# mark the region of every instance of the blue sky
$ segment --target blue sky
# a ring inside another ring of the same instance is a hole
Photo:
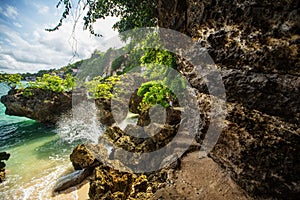
[[[90,57],[91,53],[96,49],[100,49],[102,42],[118,34],[111,27],[117,19],[115,18],[110,18],[100,21],[95,24],[95,31],[105,36],[102,38],[97,38],[91,35],[88,30],[83,30],[82,20],[84,12],[79,19],[74,33],[72,34],[73,25],[78,13],[73,10],[72,14],[60,29],[54,32],[47,32],[44,28],[52,28],[57,24],[63,11],[63,7],[56,9],[57,0],[0,0],[0,72],[14,73],[19,72],[36,72],[41,69],[59,68],[66,65],[71,62]],[[75,6],[78,0],[74,0]],[[76,57],[73,56],[76,49]]]

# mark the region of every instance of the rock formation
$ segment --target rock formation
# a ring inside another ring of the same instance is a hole
[[[5,179],[5,173],[6,175],[5,170],[5,168],[6,164],[2,161],[7,160],[8,160],[10,156],[10,154],[5,152],[0,152],[0,183],[2,183]]]
[[[299,127],[300,115],[300,103],[299,99],[300,83],[300,58],[299,54],[300,28],[300,1],[290,1],[284,0],[280,1],[254,0],[249,1],[193,0],[169,0],[163,1],[159,0],[158,17],[160,27],[169,28],[182,32],[192,37],[197,46],[206,48],[221,73],[226,91],[228,114],[226,118],[226,126],[210,156],[223,167],[230,171],[234,180],[253,197],[258,198],[292,199],[298,197],[300,192],[299,157],[300,131]],[[209,107],[208,93],[201,75],[193,73],[193,67],[185,59],[178,57],[179,69],[198,92],[199,106],[202,111]],[[198,139],[200,143],[206,133],[199,133]],[[210,119],[206,119],[208,125]]]
[[[9,91],[8,95],[2,96],[1,101],[6,107],[5,113],[9,115],[21,116],[30,118],[45,124],[53,125],[58,121],[60,116],[65,112],[69,111],[72,107],[72,93],[58,93],[46,90],[40,89],[32,89],[32,95],[25,95],[22,90],[13,90]]]

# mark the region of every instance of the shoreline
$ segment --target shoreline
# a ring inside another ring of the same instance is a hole
[[[84,181],[78,185],[67,189],[61,192],[54,194],[52,199],[55,200],[70,200],[74,199],[83,200],[88,200],[89,198],[89,194],[88,196],[90,185],[88,180],[86,180]]]

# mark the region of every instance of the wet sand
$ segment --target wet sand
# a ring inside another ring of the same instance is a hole
[[[88,200],[89,198],[88,194],[89,190],[89,181],[87,180],[85,181],[79,185],[74,187],[72,187],[64,191],[59,193],[60,194],[55,194],[55,196],[53,198],[53,200]]]

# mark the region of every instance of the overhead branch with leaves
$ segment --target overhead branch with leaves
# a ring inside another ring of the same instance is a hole
[[[75,3],[71,0],[60,0],[56,6],[57,8],[64,5],[64,10],[62,14],[58,24],[53,28],[49,28],[45,30],[50,31],[54,31],[59,29],[63,25],[63,21],[72,13],[72,9],[79,9],[86,12],[85,16],[83,17],[84,23],[84,29],[89,29],[90,33],[96,36],[102,36],[95,32],[93,25],[96,21],[100,19],[104,19],[110,16],[119,18],[121,19],[112,26],[120,32],[139,27],[152,27],[157,25],[157,0],[130,0],[132,1],[124,0],[93,0],[95,1],[87,0],[79,0]]]

